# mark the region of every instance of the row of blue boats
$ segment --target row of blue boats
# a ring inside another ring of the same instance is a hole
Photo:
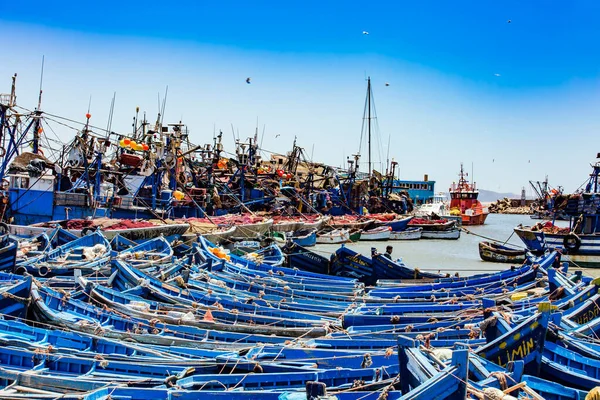
[[[284,399],[585,399],[587,393],[600,385],[600,305],[600,282],[559,264],[553,251],[501,272],[464,277],[420,272],[375,252],[368,258],[343,245],[322,269],[305,261],[315,254],[301,248],[287,257],[276,245],[244,257],[225,252],[201,236],[187,243],[176,237],[159,237],[138,243],[118,236],[109,241],[98,231],[79,238],[60,228],[28,239],[6,235],[0,238],[0,398],[21,399]]]

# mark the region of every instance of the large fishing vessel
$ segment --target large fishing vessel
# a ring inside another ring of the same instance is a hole
[[[539,223],[531,227],[518,226],[514,231],[525,244],[529,250],[540,252],[550,249],[558,249],[562,251],[566,259],[576,264],[594,267],[600,267],[600,189],[599,185],[600,165],[600,153],[597,153],[597,159],[592,165],[592,172],[588,181],[583,190],[566,197],[566,203],[563,213],[569,217],[569,226],[564,228],[556,226],[550,221]]]
[[[93,218],[166,220],[195,218],[215,226],[212,217],[230,213],[249,213],[266,211],[272,214],[292,217],[296,214],[323,214],[338,215],[386,212],[405,213],[409,211],[410,199],[382,191],[384,178],[358,172],[359,154],[350,160],[347,171],[310,161],[303,149],[294,143],[292,151],[285,156],[262,160],[258,131],[245,141],[235,137],[235,152],[226,158],[221,133],[213,135],[212,143],[197,145],[192,142],[187,126],[180,121],[171,125],[163,122],[165,102],[161,106],[154,123],[137,107],[130,132],[113,132],[110,116],[107,129],[100,128],[94,123],[89,109],[82,124],[42,111],[41,94],[36,108],[32,112],[16,104],[16,78],[15,74],[10,95],[0,95],[0,179],[3,183],[0,192],[0,219],[19,226],[46,222]],[[64,145],[45,133],[55,132],[53,126],[74,131],[74,138]],[[368,81],[367,120],[371,126],[371,85]],[[373,172],[371,160],[369,155],[369,171]]]
[[[487,208],[484,207],[478,199],[479,192],[474,181],[471,185],[466,178],[468,174],[464,172],[463,165],[461,162],[461,167],[458,184],[453,183],[449,191],[451,199],[450,206],[450,213],[461,216],[463,226],[464,225],[480,225],[484,224],[488,214]]]

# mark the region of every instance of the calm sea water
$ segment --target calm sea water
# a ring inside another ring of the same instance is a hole
[[[489,214],[485,225],[479,226],[464,226],[474,234],[461,233],[461,237],[457,240],[437,240],[423,239],[415,241],[400,241],[374,242],[362,241],[346,245],[352,249],[362,254],[370,256],[372,247],[376,247],[379,252],[384,252],[387,245],[391,244],[394,249],[392,254],[394,258],[401,258],[407,266],[426,271],[439,271],[452,273],[459,272],[460,275],[470,275],[482,272],[503,270],[507,268],[508,264],[484,262],[480,259],[478,251],[478,242],[486,240],[478,235],[504,242],[508,239],[508,243],[523,247],[523,242],[513,232],[513,228],[520,224],[531,225],[539,221],[533,220],[527,215],[515,215]],[[339,248],[339,245],[324,245],[318,245],[313,249],[326,257]],[[565,221],[557,221],[557,225],[565,226]]]

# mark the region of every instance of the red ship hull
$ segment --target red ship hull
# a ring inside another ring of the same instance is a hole
[[[483,213],[483,214],[474,215],[468,216],[470,215],[461,215],[462,219],[462,224],[465,225],[483,225],[488,215],[487,213]]]

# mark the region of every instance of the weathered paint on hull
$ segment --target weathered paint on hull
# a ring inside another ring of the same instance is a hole
[[[483,213],[485,214],[480,214],[471,216],[467,215],[462,215],[462,224],[465,225],[483,225],[488,215],[487,213]]]

